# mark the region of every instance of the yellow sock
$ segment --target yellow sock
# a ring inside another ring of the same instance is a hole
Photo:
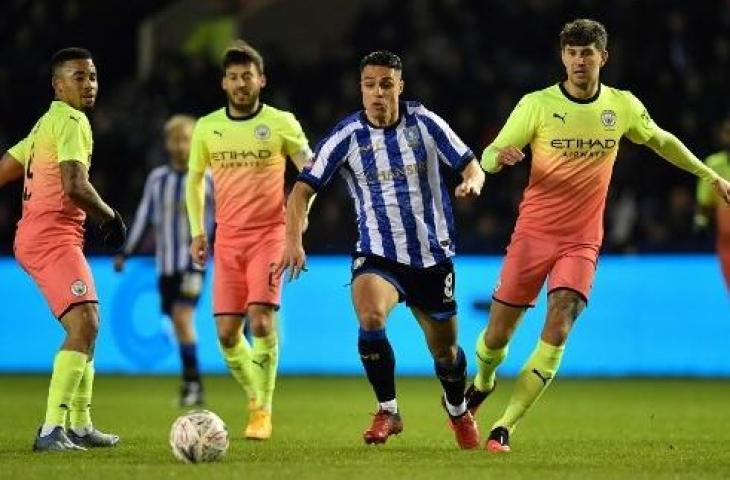
[[[492,427],[502,426],[512,431],[517,423],[537,400],[549,385],[557,372],[561,361],[565,346],[556,347],[539,340],[537,346],[519,374],[516,381],[511,399],[502,417]]]
[[[265,337],[253,337],[253,349],[252,368],[258,402],[258,407],[266,410],[270,412],[272,408],[272,402],[276,379],[278,363],[278,338],[276,333],[272,332],[271,334]]]
[[[71,428],[79,429],[91,426],[91,419],[90,412],[93,384],[95,372],[93,360],[89,360],[86,364],[82,378],[76,391],[72,397],[70,407],[70,424]]]
[[[477,339],[476,345],[477,373],[474,379],[474,385],[476,389],[483,392],[487,392],[492,390],[494,386],[496,369],[506,356],[508,349],[508,345],[500,349],[491,349],[485,345],[484,340],[486,329],[483,329]]]
[[[55,357],[53,371],[49,387],[45,420],[45,425],[50,426],[61,426],[65,427],[66,416],[67,412],[70,408],[72,397],[78,388],[82,378],[87,361],[88,355],[80,352],[65,350],[60,350]]]
[[[250,400],[255,400],[256,396],[253,384],[251,357],[251,349],[245,337],[241,336],[239,342],[234,346],[230,348],[226,348],[221,344],[219,344],[223,357],[232,375],[241,386]]]

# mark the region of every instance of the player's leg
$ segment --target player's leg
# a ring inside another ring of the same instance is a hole
[[[472,385],[466,391],[468,409],[474,414],[483,402],[494,389],[496,384],[495,377],[496,370],[508,353],[508,345],[527,308],[532,306],[544,282],[553,261],[555,247],[546,241],[517,234],[508,247],[497,286],[494,292],[487,327],[479,334],[476,344],[476,354],[477,374]]]
[[[197,355],[197,347],[194,320],[195,307],[189,303],[183,302],[174,302],[171,309],[171,318],[178,343],[182,369],[182,384],[180,396],[180,405],[185,407],[203,404],[203,390]]]
[[[243,319],[245,315],[247,291],[245,282],[242,253],[237,248],[225,245],[220,236],[214,258],[213,299],[213,305],[220,350],[231,374],[245,392],[249,405],[249,410],[255,406],[256,400],[251,367],[251,347],[242,333]]]
[[[726,242],[722,243],[718,241],[717,244],[717,250],[721,268],[722,273],[725,280],[726,286],[730,293],[730,242]]]
[[[182,384],[180,392],[180,406],[203,405],[203,389],[197,355],[196,334],[194,320],[195,309],[202,289],[203,279],[203,272],[196,270],[191,270],[175,274],[172,278],[171,289],[166,300],[168,302],[167,309],[172,322],[178,343],[182,369]]]
[[[376,257],[356,257],[353,266],[352,297],[353,304],[359,323],[358,349],[363,366],[379,405],[370,427],[364,432],[363,437],[366,443],[385,443],[390,435],[401,433],[403,427],[396,399],[395,378],[395,356],[385,331],[386,319],[391,311],[400,300],[399,290],[395,289],[398,281]]]
[[[457,443],[461,449],[472,449],[479,447],[479,434],[477,425],[471,413],[467,408],[464,393],[466,382],[467,361],[463,350],[457,343],[457,319],[455,315],[442,319],[436,319],[431,315],[412,305],[411,310],[418,321],[424,333],[429,350],[433,358],[435,373],[441,384],[443,390],[442,403],[448,415],[450,424],[455,434]]]
[[[598,249],[579,247],[560,256],[550,272],[547,318],[540,338],[533,352],[524,365],[516,380],[512,396],[504,413],[495,423],[487,443],[487,449],[496,452],[509,451],[509,436],[514,430],[518,422],[534,404],[548,387],[557,373],[563,354],[566,341],[574,323],[586,305],[595,272],[595,257]]]

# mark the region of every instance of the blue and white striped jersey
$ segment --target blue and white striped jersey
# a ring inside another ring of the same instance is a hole
[[[393,127],[377,128],[368,122],[363,110],[344,118],[318,145],[312,163],[304,168],[297,179],[318,190],[328,183],[338,170],[344,178],[355,205],[359,238],[355,252],[377,255],[418,268],[425,268],[441,262],[454,255],[454,221],[448,193],[439,169],[440,161],[456,171],[461,171],[475,156],[442,118],[416,102],[400,102],[400,119]]]
[[[148,225],[154,225],[155,231],[156,265],[159,275],[171,275],[177,272],[184,272],[193,268],[189,249],[191,241],[185,198],[185,189],[187,173],[174,170],[168,164],[151,170],[146,181],[142,198],[137,210],[123,253],[128,256],[135,251]],[[212,177],[206,173],[206,182],[205,217],[209,222],[206,228],[208,239],[212,233],[214,214]]]

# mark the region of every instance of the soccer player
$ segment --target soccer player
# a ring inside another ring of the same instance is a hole
[[[311,150],[300,125],[293,115],[261,102],[260,93],[266,84],[263,59],[259,52],[244,42],[238,42],[224,53],[222,88],[227,94],[228,105],[198,120],[194,130],[189,163],[187,203],[192,235],[191,254],[196,263],[205,264],[209,248],[203,230],[203,200],[204,172],[208,167],[212,170],[215,195],[216,239],[214,261],[213,295],[214,311],[221,350],[229,369],[249,397],[249,420],[244,435],[249,439],[267,440],[272,434],[271,410],[278,362],[278,343],[276,331],[276,315],[280,302],[280,282],[272,273],[281,256],[284,246],[285,217],[284,206],[284,175],[287,155],[299,170],[311,157]],[[243,318],[248,317],[253,338],[251,347],[242,333]]]
[[[599,75],[608,58],[606,29],[594,20],[579,19],[565,25],[560,35],[561,58],[566,70],[567,80],[524,96],[515,108],[495,140],[483,153],[480,164],[487,172],[495,173],[524,159],[521,148],[530,143],[532,155],[530,180],[519,209],[519,215],[495,290],[487,328],[480,334],[476,344],[478,373],[466,396],[469,407],[474,412],[495,386],[495,370],[507,353],[508,343],[526,309],[532,306],[544,283],[548,278],[548,312],[540,340],[518,376],[507,408],[493,426],[485,446],[492,452],[510,452],[509,438],[518,422],[549,385],[557,372],[571,327],[588,302],[603,232],[602,220],[608,186],[620,139],[624,136],[634,143],[646,145],[669,162],[710,182],[724,201],[730,198],[730,186],[702,163],[673,135],[657,126],[639,100],[631,93],[601,84]]]
[[[125,258],[135,251],[148,225],[153,225],[155,230],[156,264],[159,276],[158,286],[163,314],[169,316],[172,321],[178,342],[182,369],[182,385],[180,389],[179,405],[185,407],[203,404],[203,391],[197,358],[194,319],[195,308],[202,290],[204,267],[193,263],[189,254],[190,232],[185,201],[185,186],[192,133],[195,122],[195,118],[185,115],[173,115],[164,126],[166,148],[170,161],[169,165],[160,166],[151,171],[147,179],[141,201],[138,207],[130,233],[122,252],[115,257],[114,269],[120,273],[124,267]],[[206,207],[212,210],[212,178],[206,175]],[[207,236],[211,234],[213,216],[208,214]]]
[[[378,402],[378,410],[363,436],[366,443],[385,443],[389,436],[400,433],[403,425],[397,404],[394,373],[395,357],[385,331],[387,316],[399,302],[405,301],[424,332],[444,394],[442,400],[459,446],[465,449],[479,447],[478,428],[465,403],[466,359],[457,342],[457,307],[455,299],[455,275],[451,258],[455,254],[453,217],[447,191],[440,172],[441,163],[461,174],[463,181],[456,189],[456,197],[476,196],[480,193],[485,177],[472,152],[440,117],[418,103],[399,101],[404,86],[401,59],[389,51],[376,51],[364,57],[359,65],[363,109],[345,118],[319,143],[314,161],[302,171],[288,201],[286,252],[277,270],[277,276],[289,269],[289,279],[298,277],[305,261],[302,239],[306,208],[311,197],[328,183],[338,170],[344,178],[356,208],[359,237],[352,262],[352,297],[359,323],[358,348],[363,365]]]
[[[696,227],[703,228],[709,224],[709,218],[714,210],[716,229],[716,247],[728,291],[730,291],[730,208],[718,200],[720,199],[711,188],[712,184],[699,179],[696,196],[698,207],[698,211],[695,217]],[[726,180],[730,180],[730,117],[722,123],[720,130],[720,140],[723,150],[708,157],[705,161],[706,165]]]
[[[52,86],[56,95],[48,111],[40,118],[27,136],[5,153],[0,162],[0,186],[24,175],[23,214],[18,224],[14,245],[15,256],[21,266],[34,280],[66,332],[65,340],[55,358],[48,396],[45,420],[35,439],[33,447],[34,451],[56,451],[83,450],[88,447],[110,447],[118,444],[119,436],[100,432],[91,423],[90,410],[94,375],[93,352],[99,322],[98,299],[90,269],[83,254],[84,220],[87,215],[99,224],[104,242],[108,247],[119,248],[124,243],[126,228],[118,212],[103,201],[89,181],[88,170],[91,164],[92,134],[86,113],[93,108],[98,90],[97,72],[89,51],[79,48],[67,48],[57,52],[51,60]],[[66,430],[67,418],[70,428]]]

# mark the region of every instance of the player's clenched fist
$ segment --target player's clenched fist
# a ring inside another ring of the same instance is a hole
[[[522,160],[526,155],[519,149],[513,146],[507,146],[499,151],[497,155],[497,165],[505,165],[509,166],[514,165]]]
[[[205,235],[199,235],[192,238],[191,247],[191,255],[193,262],[197,264],[202,266],[206,264],[208,255],[208,247],[207,240]]]
[[[299,275],[302,271],[306,271],[305,262],[306,264],[306,255],[301,242],[293,242],[287,241],[281,260],[277,266],[275,272],[275,277],[280,278],[286,270],[289,270],[288,281],[297,279]]]

